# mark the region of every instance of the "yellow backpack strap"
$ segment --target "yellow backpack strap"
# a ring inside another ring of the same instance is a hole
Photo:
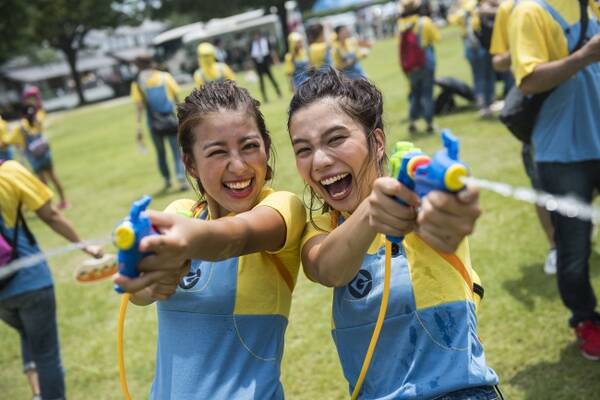
[[[264,252],[264,253],[272,262],[275,266],[279,274],[286,284],[291,292],[293,291],[295,284],[292,276],[281,260],[276,255]]]

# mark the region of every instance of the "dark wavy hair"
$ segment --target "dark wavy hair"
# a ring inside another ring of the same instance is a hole
[[[274,152],[271,145],[272,141],[262,113],[259,108],[261,103],[252,97],[246,89],[240,87],[232,80],[206,82],[201,88],[194,89],[183,101],[177,105],[177,115],[179,123],[177,139],[183,155],[183,160],[188,171],[195,162],[192,149],[196,139],[194,128],[201,123],[206,114],[223,111],[239,111],[246,112],[255,122],[264,143],[268,162],[273,159]],[[204,190],[199,179],[196,178],[192,184],[196,184],[199,195],[204,197]],[[272,179],[273,173],[273,167],[268,163],[267,167],[266,180]]]
[[[308,78],[298,88],[291,101],[288,112],[288,132],[294,113],[320,100],[327,98],[335,100],[340,109],[362,126],[367,142],[369,156],[366,163],[362,166],[358,179],[374,163],[379,176],[384,176],[387,160],[385,155],[377,160],[376,147],[376,139],[373,133],[377,128],[384,132],[383,111],[383,96],[376,86],[366,79],[350,79],[341,73],[332,68],[321,68],[321,69],[309,71]],[[315,192],[310,188],[310,202],[307,206],[310,211],[311,221],[313,211],[319,211],[314,205],[320,202]],[[330,210],[329,205],[322,203],[320,209],[324,212]]]

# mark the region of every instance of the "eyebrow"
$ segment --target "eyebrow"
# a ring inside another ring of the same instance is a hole
[[[203,146],[203,150],[205,150],[211,147],[222,146],[226,146],[226,142],[221,140],[217,140],[217,141],[208,142]],[[247,141],[256,139],[260,139],[260,135],[256,134],[249,134],[239,139],[238,143],[242,143]]]
[[[336,131],[341,129],[348,130],[347,126],[341,125],[335,125],[326,129],[324,133],[320,136],[323,137],[327,136]],[[297,138],[292,140],[292,145],[298,144],[301,143],[309,143],[308,139],[301,138]]]

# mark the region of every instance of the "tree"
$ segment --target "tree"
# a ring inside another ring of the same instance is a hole
[[[33,9],[28,2],[20,0],[1,0],[0,5],[0,63],[3,62],[27,49],[31,42],[33,36],[31,21],[33,14]]]
[[[76,69],[78,52],[83,48],[85,36],[93,29],[101,29],[115,27],[133,19],[133,14],[125,14],[127,0],[34,0],[31,4],[35,14],[33,21],[33,31],[36,38],[41,42],[46,42],[52,47],[63,53],[70,68],[72,77],[74,81],[77,94],[82,105],[86,102],[83,93],[80,76]]]

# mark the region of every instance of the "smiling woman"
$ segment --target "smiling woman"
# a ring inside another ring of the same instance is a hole
[[[280,366],[288,314],[299,267],[299,242],[305,223],[305,210],[299,199],[289,192],[276,191],[264,185],[273,175],[269,162],[271,140],[257,101],[231,81],[208,83],[192,92],[178,108],[180,125],[178,136],[186,169],[199,195],[199,200],[179,200],[169,206],[166,213],[150,213],[151,219],[162,234],[142,240],[140,250],[154,253],[139,264],[142,276],[132,281],[118,275],[114,280],[125,289],[135,293],[131,302],[142,306],[157,301],[159,327],[156,371],[151,394],[152,399],[180,398],[191,399],[282,399],[284,395],[280,379]],[[191,214],[193,219],[174,215],[181,212]]]
[[[472,289],[464,283],[479,280],[471,265],[466,235],[471,232],[479,215],[477,190],[469,189],[456,196],[434,191],[422,200],[395,179],[384,177],[385,149],[382,94],[368,80],[349,80],[333,70],[316,72],[299,87],[290,105],[288,126],[299,173],[324,206],[322,215],[312,216],[302,238],[301,255],[305,274],[315,282],[335,287],[333,298],[333,336],[343,370],[354,398],[375,399],[399,398],[404,399],[441,398],[450,400],[467,399],[498,399],[494,385],[498,382],[495,372],[487,366],[482,346],[476,334],[476,302]],[[357,382],[382,301],[384,281],[385,234],[405,238],[391,260],[391,285],[385,318],[369,371],[361,387]],[[469,275],[468,281],[463,278],[448,260],[460,265]]]

